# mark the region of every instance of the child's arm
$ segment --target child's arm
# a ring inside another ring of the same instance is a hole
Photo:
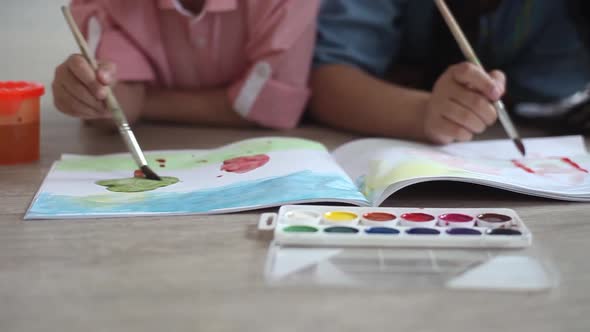
[[[220,126],[243,126],[258,125],[275,128],[290,128],[295,127],[303,111],[309,95],[308,82],[309,71],[315,38],[315,23],[319,1],[268,0],[268,1],[251,1],[249,11],[248,41],[246,47],[248,60],[251,64],[244,74],[226,87],[218,89],[208,89],[196,91],[179,91],[156,89],[148,90],[143,116],[148,119]]]
[[[226,89],[215,89],[196,91],[179,91],[147,88],[146,101],[142,113],[142,118],[150,120],[165,121],[181,123],[189,123],[203,125],[225,127],[243,127],[254,126],[254,123],[243,118],[234,111],[228,97]]]
[[[128,106],[121,101],[131,120],[139,118],[187,123],[226,126],[246,126],[255,124],[275,128],[291,128],[296,126],[309,96],[308,82],[310,65],[315,38],[315,23],[319,1],[268,0],[248,2],[248,18],[246,54],[251,65],[243,74],[225,87],[193,91],[152,88],[147,83],[145,90],[115,89],[134,93],[129,97],[134,102],[136,95],[142,101],[138,112],[134,107],[136,103],[132,102]],[[125,41],[125,35],[117,33],[116,29],[110,29],[111,38],[100,43],[104,49],[106,44],[111,51],[108,57],[118,56],[117,63],[124,62],[132,68],[141,67],[145,72],[132,71],[129,79],[133,81],[149,82],[154,79],[154,74],[150,69],[146,70],[147,61],[141,57],[130,41]],[[74,1],[81,7],[90,2]],[[130,76],[124,75],[123,82]]]
[[[365,134],[390,137],[394,136],[415,139],[424,139],[424,133],[421,129],[429,97],[428,93],[421,91],[407,89],[390,84],[353,66],[342,64],[335,64],[322,66],[313,71],[311,84],[313,92],[311,114],[318,120],[331,126]]]
[[[211,125],[240,127],[257,125],[274,128],[294,128],[297,124],[309,97],[308,81],[315,38],[318,1],[269,0],[272,4],[259,1],[260,10],[252,8],[250,22],[258,22],[251,27],[246,48],[251,65],[244,74],[225,88],[194,91],[180,91],[156,89],[148,89],[145,106],[142,116],[148,119]]]
[[[320,121],[335,127],[372,135],[397,137],[431,141],[435,143],[445,144],[455,141],[467,141],[472,139],[474,134],[480,133],[496,121],[497,114],[489,101],[499,99],[504,91],[504,75],[499,72],[492,72],[491,77],[468,62],[450,67],[440,78],[431,93],[407,88],[386,82],[356,68],[348,65],[326,65],[315,70],[312,77],[312,87],[314,91],[312,102],[312,114]]]
[[[276,128],[292,128],[297,125],[307,103],[310,93],[308,85],[309,73],[315,44],[317,16],[320,0],[266,0],[264,1],[253,1],[248,13],[249,17],[247,55],[251,66],[246,74],[230,86],[228,91],[234,110],[244,117],[261,125]]]
[[[367,134],[427,140],[439,143],[469,140],[476,133],[481,132],[497,118],[490,101],[498,99],[504,91],[504,76],[498,72],[493,73],[495,80],[471,64],[464,63],[450,67],[439,79],[432,92],[420,91],[388,83],[378,78],[384,75],[391,62],[397,60],[402,38],[402,29],[394,26],[391,22],[403,21],[403,8],[388,0],[361,1],[345,0],[334,0],[325,2],[320,15],[319,42],[316,51],[316,68],[312,75],[313,98],[312,103],[312,114],[319,120],[330,125]]]
[[[53,84],[54,102],[57,109],[68,115],[80,118],[88,125],[108,129],[116,129],[104,100],[106,96],[106,86],[111,86],[128,119],[129,123],[135,123],[140,117],[148,119],[222,126],[244,126],[253,124],[234,112],[225,89],[203,91],[187,92],[147,88],[143,82],[117,82],[117,73],[116,66],[111,62],[104,62],[100,64],[100,69],[96,73],[81,55],[72,55],[61,65],[57,67]]]
[[[113,87],[113,91],[119,103],[123,109],[130,124],[137,122],[139,118],[144,105],[145,93],[145,85],[142,83],[126,82],[124,83],[120,83]],[[110,112],[108,112],[104,118],[97,118],[84,120],[84,123],[91,126],[109,130],[118,130],[118,129],[115,123],[111,118]]]
[[[249,20],[258,23],[252,26],[246,48],[251,65],[244,74],[225,88],[193,91],[180,91],[157,89],[148,89],[145,106],[142,116],[148,119],[221,126],[243,127],[257,125],[274,128],[294,128],[297,124],[309,97],[308,81],[315,38],[315,22],[318,5],[316,1],[307,0],[303,2],[287,0],[275,0],[276,6],[264,5],[268,10],[252,10],[253,17]]]

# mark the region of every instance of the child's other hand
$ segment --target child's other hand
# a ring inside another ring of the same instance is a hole
[[[429,101],[427,105],[426,117],[424,127],[426,137],[435,143],[446,144],[456,141],[470,141],[475,134],[481,133],[496,121],[498,115],[491,102],[501,98],[505,91],[505,75],[499,71],[493,71],[488,74],[472,63],[464,62],[449,67],[439,78],[435,84]]]
[[[107,95],[107,86],[113,86],[116,82],[116,68],[114,64],[109,62],[104,62],[99,65],[99,69],[96,73],[87,61],[80,54],[73,54],[66,61],[56,68],[54,80],[52,86],[54,101],[55,106],[62,112],[66,114],[84,119],[97,119],[110,117],[110,113],[108,110],[104,101]]]

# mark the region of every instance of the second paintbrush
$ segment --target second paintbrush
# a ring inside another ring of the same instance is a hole
[[[471,62],[483,69],[483,67],[455,19],[446,4],[444,0],[434,0],[440,12],[452,33],[460,48],[465,57]],[[524,156],[526,153],[525,147],[519,135],[508,114],[504,104],[500,99],[492,103],[497,112],[499,120],[507,134],[514,143],[520,153]]]

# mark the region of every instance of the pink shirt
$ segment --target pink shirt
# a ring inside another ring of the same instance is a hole
[[[315,38],[316,19],[320,0],[207,0],[201,13],[196,16],[187,11],[175,0],[73,0],[71,5],[72,13],[89,40],[89,44],[95,44],[97,58],[112,61],[117,64],[119,81],[143,81],[158,87],[192,90],[215,88],[225,88],[235,111],[244,117],[264,126],[279,128],[291,128],[297,125],[309,96],[308,78]],[[100,31],[96,37],[96,25]]]

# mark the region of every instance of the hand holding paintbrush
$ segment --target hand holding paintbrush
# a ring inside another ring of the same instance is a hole
[[[469,61],[483,69],[483,67],[455,19],[444,1],[445,0],[434,0],[445,21],[449,27],[462,52],[467,59]],[[525,154],[525,148],[520,137],[509,116],[502,101],[497,99],[493,104],[493,105],[497,112],[500,121],[508,135],[513,141],[520,153],[524,156]]]
[[[106,105],[111,113],[121,135],[127,147],[131,153],[136,163],[148,180],[161,180],[161,178],[152,170],[149,167],[142,151],[127,121],[126,117],[111,88],[107,87]],[[74,20],[68,7],[64,6],[62,11],[70,29],[84,57],[95,71],[99,68],[98,63],[89,50],[87,43]]]

